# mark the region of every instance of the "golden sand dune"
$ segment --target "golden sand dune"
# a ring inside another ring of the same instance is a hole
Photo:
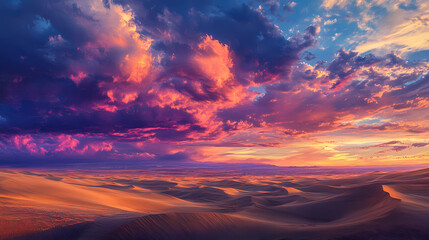
[[[408,172],[374,173],[350,177],[338,176],[258,176],[224,177],[163,176],[99,172],[91,174],[43,172],[37,171],[0,171],[0,239],[7,239],[210,239],[429,239],[429,169]]]
[[[35,175],[29,175],[17,173],[3,173],[0,188],[0,197],[19,200],[24,200],[38,204],[72,207],[82,209],[107,210],[105,211],[119,210],[139,212],[152,212],[163,211],[174,206],[182,205],[183,201],[178,200],[167,195],[149,192],[151,193],[140,194],[132,192],[122,193],[117,189],[106,188],[105,186],[91,187],[66,183]]]

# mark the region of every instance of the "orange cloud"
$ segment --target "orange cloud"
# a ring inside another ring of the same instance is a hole
[[[232,54],[228,45],[222,43],[208,35],[202,38],[195,50],[195,54],[193,57],[197,70],[205,77],[204,81],[193,81],[191,77],[183,82],[197,94],[204,95],[208,93],[217,94],[219,98],[213,100],[209,99],[205,101],[197,100],[182,92],[177,91],[173,88],[153,88],[149,93],[155,94],[156,98],[152,103],[153,106],[168,107],[175,109],[184,110],[193,115],[201,126],[206,128],[205,135],[212,135],[221,133],[220,129],[223,123],[217,116],[217,112],[222,109],[230,108],[246,100],[248,100],[255,94],[248,91],[246,87],[237,83],[234,75],[232,69],[234,65]],[[200,133],[190,133],[189,138],[198,138],[203,137]],[[180,72],[181,77],[189,77],[185,72]]]
[[[136,92],[132,92],[134,93],[129,93],[125,94],[123,98],[122,97],[122,102],[126,104],[133,101],[137,99],[138,95],[138,93]]]
[[[226,85],[230,81],[233,79],[233,75],[230,69],[234,66],[230,55],[229,47],[223,44],[216,40],[214,40],[212,36],[207,35],[198,46],[198,50],[199,50],[194,58],[200,69],[209,79],[213,80],[217,87],[222,87]]]

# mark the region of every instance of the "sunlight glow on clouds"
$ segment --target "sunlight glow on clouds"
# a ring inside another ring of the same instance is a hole
[[[35,164],[42,159],[67,162],[76,159],[88,161],[130,159],[137,162],[169,162],[198,161],[264,163],[282,166],[418,164],[428,162],[429,146],[426,136],[429,130],[429,63],[423,59],[408,59],[410,55],[429,49],[428,20],[428,4],[423,1],[382,1],[378,0],[294,2],[253,1],[223,4],[203,1],[187,1],[179,4],[175,1],[83,1],[64,0],[52,2],[36,0],[13,4],[7,1],[0,3],[0,31],[6,36],[0,40],[0,47],[3,53],[0,59],[0,156],[10,162]]]

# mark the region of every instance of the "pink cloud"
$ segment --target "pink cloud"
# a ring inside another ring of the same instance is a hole
[[[78,72],[77,74],[72,74],[70,75],[70,79],[74,82],[75,82],[76,85],[79,85],[80,82],[88,76],[86,73],[82,72]]]
[[[78,145],[79,144],[79,140],[76,139],[69,135],[60,135],[55,138],[56,142],[57,148],[56,146],[55,152],[74,151]]]

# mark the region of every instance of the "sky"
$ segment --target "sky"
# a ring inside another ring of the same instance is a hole
[[[309,0],[295,1],[251,0],[247,1],[177,0],[6,0],[0,2],[0,165],[55,163],[74,163],[108,161],[139,163],[166,163],[173,164],[206,162],[225,163],[268,164],[279,166],[347,166],[424,164],[429,162],[429,3],[425,0]]]

